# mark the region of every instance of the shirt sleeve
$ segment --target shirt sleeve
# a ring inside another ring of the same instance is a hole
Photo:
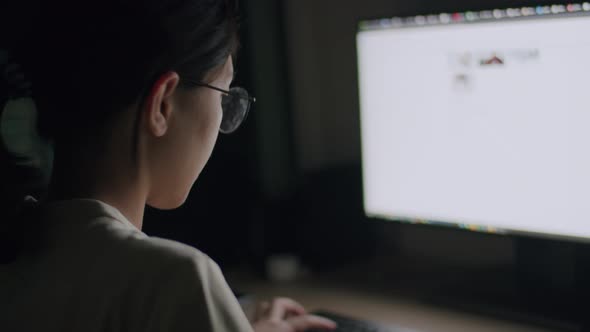
[[[192,259],[184,259],[168,271],[163,271],[165,276],[161,283],[156,286],[157,288],[150,316],[145,319],[149,321],[145,330],[150,332],[177,331],[220,331],[253,332],[252,328],[236,298],[230,289],[218,265],[205,255],[199,255]]]

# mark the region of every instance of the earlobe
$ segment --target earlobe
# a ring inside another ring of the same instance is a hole
[[[174,110],[174,103],[173,96],[179,82],[179,75],[175,72],[170,71],[164,74],[160,77],[152,87],[152,89],[146,103],[147,127],[151,134],[157,137],[160,137],[165,135],[168,129],[170,119]]]

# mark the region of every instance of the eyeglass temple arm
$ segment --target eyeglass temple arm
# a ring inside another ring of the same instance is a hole
[[[185,79],[186,82],[193,84],[197,86],[207,87],[214,90],[230,95],[231,93],[232,95],[231,91],[225,90],[208,84],[200,82]],[[256,102],[256,98],[251,96],[247,96],[247,97],[239,95],[237,95],[238,97],[242,99],[246,99],[253,103]]]

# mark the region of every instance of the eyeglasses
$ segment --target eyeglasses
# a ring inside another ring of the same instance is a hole
[[[252,103],[256,102],[256,98],[250,96],[244,88],[238,87],[233,87],[228,90],[225,90],[208,84],[189,80],[184,80],[188,83],[197,86],[206,87],[223,93],[222,100],[222,108],[223,114],[220,128],[220,132],[224,134],[230,134],[237,130],[246,118]]]

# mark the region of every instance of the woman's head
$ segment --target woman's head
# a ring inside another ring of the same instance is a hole
[[[199,89],[178,89],[179,76],[174,72],[169,72],[160,77],[145,104],[144,127],[139,154],[146,157],[142,164],[148,166],[151,189],[147,201],[149,205],[160,208],[175,208],[184,202],[190,188],[207,162],[212,151],[219,131],[222,118],[221,92],[216,90],[203,87]],[[222,66],[206,75],[203,80],[207,84],[227,91],[233,78],[233,65],[232,58],[228,57]]]
[[[33,83],[33,96],[38,106],[40,134],[54,142],[56,150],[56,164],[68,160],[70,169],[80,154],[93,154],[98,158],[115,146],[125,148],[125,156],[117,156],[121,162],[125,158],[135,163],[150,188],[147,199],[149,204],[161,208],[172,208],[181,204],[209,156],[217,135],[221,118],[221,92],[192,84],[197,81],[227,90],[233,74],[233,61],[237,46],[237,21],[235,0],[102,0],[89,3],[71,0],[48,1],[40,1],[33,25],[16,48]]]

